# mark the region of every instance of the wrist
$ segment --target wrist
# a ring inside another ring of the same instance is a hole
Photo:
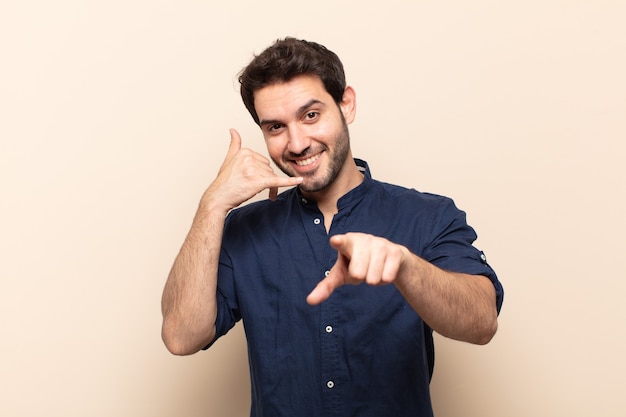
[[[208,188],[202,196],[199,203],[198,208],[198,212],[207,215],[216,215],[225,217],[228,213],[234,207],[230,206],[223,201],[223,199],[218,198],[216,194],[212,192],[211,188]]]
[[[425,261],[421,258],[414,254],[406,247],[402,245],[402,260],[395,283],[400,289],[405,288],[411,288],[414,290],[418,290],[422,288],[423,270]]]

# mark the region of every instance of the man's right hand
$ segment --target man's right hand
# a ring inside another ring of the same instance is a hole
[[[238,206],[268,188],[270,200],[274,200],[277,196],[279,187],[295,186],[302,182],[302,177],[283,177],[276,175],[271,166],[268,158],[248,148],[242,148],[240,134],[234,129],[230,129],[231,142],[228,151],[216,178],[204,194],[203,201],[212,207],[219,207],[226,212]]]

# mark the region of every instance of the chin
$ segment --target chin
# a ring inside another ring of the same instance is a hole
[[[304,192],[312,193],[322,191],[327,188],[329,184],[328,183],[327,181],[314,181],[310,182],[305,180],[299,185],[299,189]]]

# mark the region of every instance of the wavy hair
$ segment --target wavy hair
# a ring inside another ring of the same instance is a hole
[[[324,46],[314,42],[288,37],[277,41],[254,58],[239,74],[240,92],[243,101],[255,122],[259,125],[259,118],[254,106],[254,92],[268,85],[289,81],[294,78],[301,75],[311,75],[319,77],[327,91],[337,104],[341,102],[346,86],[345,75],[343,65],[338,56]]]

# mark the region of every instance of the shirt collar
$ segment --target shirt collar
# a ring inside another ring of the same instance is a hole
[[[362,200],[366,194],[372,183],[371,173],[367,162],[363,160],[355,158],[354,160],[359,171],[363,174],[364,178],[362,182],[358,186],[351,190],[339,199],[337,203],[337,209],[341,210],[347,207],[353,206]]]
[[[356,158],[354,158],[357,168],[363,175],[363,180],[359,185],[342,196],[337,202],[337,206],[338,210],[355,205],[357,203],[365,196],[373,181],[369,167],[366,161]],[[295,187],[297,199],[303,203],[307,204],[310,202],[303,197],[298,187]]]

